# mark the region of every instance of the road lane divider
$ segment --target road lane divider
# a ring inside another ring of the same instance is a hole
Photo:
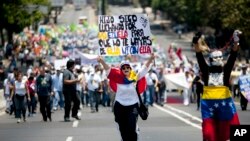
[[[74,121],[72,127],[74,128],[78,127],[79,121],[75,120],[77,121]]]
[[[72,141],[74,139],[72,138],[74,137],[70,136],[68,137],[67,137],[66,141]]]
[[[169,110],[159,106],[155,104],[154,103],[154,107],[155,107],[160,110],[171,115],[176,118],[182,121],[187,124],[199,129],[201,129],[203,128],[199,125],[188,120],[173,112]]]
[[[184,115],[191,118],[193,120],[199,121],[201,124],[202,120],[202,119],[192,115],[186,112],[173,107],[168,105],[165,105],[163,106],[171,110]]]

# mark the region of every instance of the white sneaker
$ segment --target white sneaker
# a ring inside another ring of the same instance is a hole
[[[21,121],[20,117],[17,121],[17,123],[20,123]]]

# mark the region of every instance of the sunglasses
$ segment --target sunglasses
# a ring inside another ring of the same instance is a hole
[[[221,56],[216,56],[211,58],[215,59],[219,59],[224,57]]]
[[[131,68],[128,66],[124,66],[123,65],[122,70],[129,69]]]

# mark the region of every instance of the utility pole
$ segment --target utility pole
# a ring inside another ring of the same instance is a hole
[[[106,14],[105,9],[105,0],[102,0],[102,15],[105,15]]]

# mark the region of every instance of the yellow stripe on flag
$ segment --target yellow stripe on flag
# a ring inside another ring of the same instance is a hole
[[[203,91],[202,99],[212,99],[210,100],[219,99],[217,100],[221,99],[225,99],[231,97],[231,93],[228,87],[224,86],[217,86],[219,87],[213,86],[204,86],[204,93]]]

